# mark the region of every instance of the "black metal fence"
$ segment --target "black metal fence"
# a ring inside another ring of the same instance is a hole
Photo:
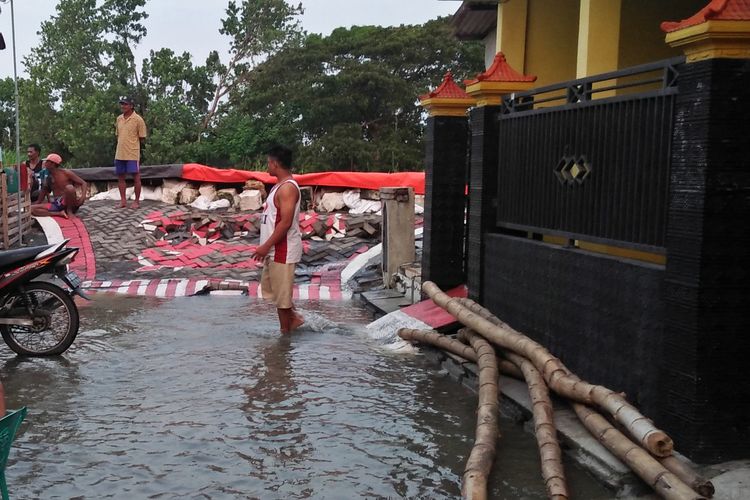
[[[674,98],[679,73],[676,68],[684,59],[679,58],[540,88],[505,99],[499,118],[499,138],[497,227],[501,228],[547,234],[663,253],[665,243]]]

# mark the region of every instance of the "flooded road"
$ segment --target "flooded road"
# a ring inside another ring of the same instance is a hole
[[[311,327],[288,338],[278,335],[275,311],[262,303],[243,297],[204,297],[162,301],[140,298],[99,296],[82,310],[82,331],[73,346],[62,358],[42,360],[17,359],[4,345],[0,353],[0,369],[9,409],[26,405],[30,410],[13,448],[6,473],[12,498],[132,498],[454,498],[459,496],[461,474],[473,440],[476,396],[449,378],[441,376],[434,365],[423,357],[386,352],[361,332],[370,317],[354,303],[301,304]],[[502,420],[500,455],[492,481],[493,498],[545,498],[534,438],[509,420]],[[610,493],[568,462],[568,472],[576,498],[611,498]]]

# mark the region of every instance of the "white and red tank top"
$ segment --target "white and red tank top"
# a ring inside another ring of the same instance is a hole
[[[263,207],[262,218],[260,232],[260,243],[262,244],[269,239],[281,217],[281,214],[275,202],[275,196],[279,188],[286,183],[290,183],[294,185],[298,192],[298,197],[294,213],[292,224],[284,238],[271,248],[268,255],[274,262],[281,263],[296,263],[300,261],[303,253],[300,228],[299,225],[300,203],[301,195],[299,187],[296,181],[292,179],[288,179],[275,185],[270,192]]]

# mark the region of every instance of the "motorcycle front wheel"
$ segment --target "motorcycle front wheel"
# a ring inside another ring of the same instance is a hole
[[[8,300],[13,302],[13,309],[30,307],[34,324],[30,326],[12,325],[0,325],[0,332],[7,345],[17,354],[27,356],[49,356],[61,354],[67,350],[76,338],[79,327],[79,315],[77,307],[68,293],[57,285],[45,282],[31,282],[25,288],[25,293],[19,292]]]

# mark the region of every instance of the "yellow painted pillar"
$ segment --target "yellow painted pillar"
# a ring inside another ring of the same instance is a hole
[[[498,4],[497,15],[497,33],[496,52],[505,54],[509,65],[518,69],[522,74],[525,70],[526,40],[528,5],[528,0],[513,0]]]
[[[577,60],[577,78],[609,72],[618,69],[621,13],[621,0],[581,0],[580,7],[580,13]]]

